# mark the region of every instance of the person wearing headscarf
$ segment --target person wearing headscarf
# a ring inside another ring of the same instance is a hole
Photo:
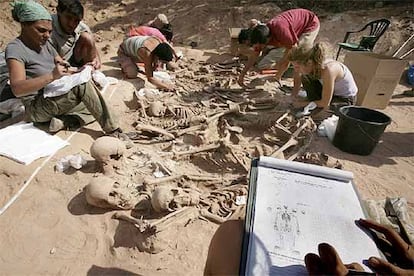
[[[13,19],[21,24],[21,32],[19,36],[8,44],[6,48],[6,59],[10,76],[10,85],[13,93],[16,97],[21,98],[25,106],[27,119],[35,123],[51,122],[49,128],[50,132],[56,132],[66,127],[69,120],[76,118],[77,124],[88,124],[96,119],[104,131],[115,136],[121,132],[118,123],[104,99],[90,81],[75,87],[65,94],[60,96],[44,98],[43,89],[51,82],[72,73],[71,68],[58,54],[49,41],[52,30],[52,20],[48,11],[40,3],[30,0],[28,1],[16,1],[11,3]]]

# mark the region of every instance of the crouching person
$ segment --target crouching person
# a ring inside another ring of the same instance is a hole
[[[173,90],[174,88],[172,83],[163,81],[154,77],[154,72],[161,61],[167,63],[173,60],[173,50],[169,44],[161,41],[160,39],[153,36],[133,36],[124,40],[122,44],[119,46],[118,53],[119,62],[124,73],[127,78],[136,78],[138,73],[138,68],[136,64],[138,62],[144,62],[145,74],[149,82],[159,89],[168,90]]]
[[[301,86],[295,87],[292,91],[293,103],[295,107],[301,107],[306,106],[309,102],[314,101],[321,110],[326,111],[330,110],[338,114],[339,107],[355,104],[358,89],[355,82],[351,71],[342,63],[331,59],[327,59],[325,54],[326,48],[323,44],[318,43],[309,50],[304,48],[296,48],[292,49],[289,55],[289,59],[292,63],[296,72],[299,72],[300,82],[303,88],[306,92],[306,98],[297,96]]]
[[[51,82],[63,76],[71,74],[69,67],[57,53],[48,40],[52,31],[52,19],[49,13],[42,5],[30,0],[25,2],[19,1],[12,3],[12,17],[21,24],[21,35],[9,43],[6,49],[6,58],[9,71],[11,88],[15,96],[21,98],[25,106],[28,120],[36,123],[51,122],[49,129],[52,133],[64,128],[68,118],[76,118],[80,125],[87,124],[97,120],[105,133],[115,136],[121,132],[117,121],[114,117],[104,99],[90,82],[77,86],[64,95],[48,98],[43,97],[43,89]]]
[[[50,39],[54,47],[62,58],[68,62],[73,66],[77,67],[81,67],[87,64],[92,65],[95,69],[99,69],[101,66],[101,62],[98,49],[96,47],[93,35],[90,29],[82,20],[84,16],[84,8],[79,0],[59,0],[57,7],[57,14],[52,15],[52,25],[53,31]]]

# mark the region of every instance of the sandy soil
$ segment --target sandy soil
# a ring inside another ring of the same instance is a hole
[[[83,189],[93,177],[101,175],[99,168],[89,153],[92,142],[103,134],[95,123],[82,128],[79,132],[61,131],[58,136],[69,140],[70,144],[50,158],[43,158],[25,166],[0,156],[0,206],[4,207],[26,182],[30,183],[19,197],[0,217],[0,265],[2,275],[175,275],[202,275],[210,239],[219,225],[200,219],[195,219],[184,225],[170,227],[163,237],[166,249],[156,255],[139,251],[140,237],[137,229],[130,223],[113,219],[114,212],[89,206],[86,202]],[[170,18],[176,30],[176,44],[186,57],[176,78],[179,93],[163,94],[158,97],[172,106],[177,105],[191,107],[194,112],[207,113],[220,111],[222,107],[205,106],[200,102],[211,98],[202,88],[218,82],[223,87],[229,84],[229,79],[235,80],[234,72],[218,74],[213,73],[216,68],[210,65],[229,58],[222,54],[229,46],[227,28],[241,26],[249,18],[269,18],[278,11],[277,7],[269,3],[261,4],[252,3],[235,5],[229,1],[222,1],[220,5],[207,4],[203,1],[151,1],[150,5],[129,0],[115,4],[111,1],[88,1],[86,21],[97,34],[104,65],[102,70],[106,75],[119,78],[121,82],[108,88],[105,95],[121,119],[121,125],[127,131],[132,131],[137,121],[144,122],[134,91],[142,87],[143,82],[138,80],[122,80],[122,75],[115,59],[117,47],[121,41],[124,29],[132,22],[144,22],[160,11],[164,11]],[[344,169],[354,172],[356,186],[363,199],[382,199],[387,196],[407,198],[412,219],[414,215],[414,132],[414,98],[400,94],[409,88],[402,79],[384,113],[392,118],[392,122],[387,128],[374,152],[368,156],[351,155],[335,148],[326,138],[314,135],[308,151],[325,153],[342,164]],[[244,127],[243,138],[246,143],[234,143],[238,159],[222,152],[200,155],[169,162],[162,154],[170,149],[183,150],[188,148],[189,141],[174,144],[161,142],[153,144],[137,143],[127,152],[128,164],[121,175],[114,176],[127,182],[130,189],[139,186],[144,178],[153,172],[152,163],[156,161],[165,162],[175,175],[181,173],[218,177],[222,179],[221,184],[198,181],[176,181],[171,183],[200,190],[205,193],[229,184],[235,179],[238,184],[247,184],[243,160],[248,160],[246,155],[269,150],[262,138],[266,126],[253,127],[251,123]],[[334,44],[342,39],[345,31],[362,25],[369,20],[380,17],[391,18],[392,25],[378,46],[378,52],[392,54],[413,31],[412,7],[404,6],[355,11],[334,14],[319,11],[322,23],[319,39]],[[0,34],[0,48],[4,49],[6,43],[18,33],[18,26],[11,21],[7,3],[0,3],[1,26],[5,31]],[[63,173],[55,172],[54,167],[59,158],[80,152],[89,162],[80,170],[71,169]],[[280,99],[281,104],[272,109],[273,114],[283,114],[285,97],[271,81],[263,86],[264,90],[251,96],[256,97],[270,96]],[[231,125],[241,125],[239,117],[231,115],[226,117]],[[218,138],[216,130],[207,138],[208,142]],[[192,40],[198,43],[197,50],[187,47]],[[43,1],[52,10],[55,1]],[[145,217],[155,218],[154,214],[143,213]],[[202,17],[204,22],[192,24]],[[290,84],[292,79],[286,79],[283,83]],[[295,152],[287,151],[288,157]],[[241,92],[237,97],[247,95]],[[193,144],[196,139],[189,137]]]

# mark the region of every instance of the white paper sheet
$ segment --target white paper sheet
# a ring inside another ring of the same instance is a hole
[[[87,82],[91,79],[93,67],[91,66],[85,66],[81,72],[70,75],[64,76],[48,84],[44,89],[43,95],[45,98],[50,97],[56,97],[67,93],[74,87]]]
[[[250,236],[246,275],[308,275],[304,266],[304,256],[308,253],[317,253],[318,244],[324,242],[331,244],[337,249],[344,263],[361,262],[371,256],[380,256],[374,243],[361,229],[357,227],[354,221],[365,217],[352,184],[352,174],[348,172],[295,162],[292,162],[265,157],[260,159],[258,168],[256,196],[253,219],[253,230]]]
[[[60,138],[61,137],[51,135],[33,126],[33,123],[19,123],[0,130],[0,154],[16,161],[27,165],[39,158],[54,154],[55,152],[69,144],[68,142]]]

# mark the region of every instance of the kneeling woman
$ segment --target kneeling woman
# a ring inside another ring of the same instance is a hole
[[[168,43],[162,42],[159,38],[152,36],[133,36],[124,40],[122,44],[119,46],[118,53],[119,62],[123,71],[127,78],[136,78],[138,73],[138,69],[136,65],[137,62],[144,62],[145,74],[149,82],[160,89],[167,90],[173,90],[174,88],[172,84],[161,80],[154,77],[154,71],[158,66],[158,62],[171,62],[173,59],[173,55],[174,51]]]
[[[294,106],[299,107],[303,107],[313,100],[318,107],[326,110],[330,109],[336,113],[341,106],[351,105],[355,104],[358,89],[351,72],[343,63],[333,60],[329,60],[325,58],[325,47],[318,43],[309,50],[298,48],[293,49],[289,58],[293,65],[296,71],[300,73],[301,83],[308,97],[301,100],[298,94],[300,87],[295,87],[292,91],[292,95],[295,99]]]
[[[21,35],[9,43],[6,48],[6,57],[9,70],[11,89],[15,96],[21,98],[25,106],[28,119],[35,123],[51,122],[49,130],[55,132],[63,128],[68,117],[74,117],[82,124],[90,123],[96,119],[106,133],[115,134],[121,132],[117,122],[101,94],[94,87],[90,82],[75,87],[65,94],[60,96],[44,98],[43,91],[46,85],[59,78],[70,73],[68,66],[58,54],[49,41],[52,30],[52,20],[48,11],[42,6],[36,2],[30,1],[17,1],[12,4],[13,8],[12,13],[13,18],[21,24]]]

